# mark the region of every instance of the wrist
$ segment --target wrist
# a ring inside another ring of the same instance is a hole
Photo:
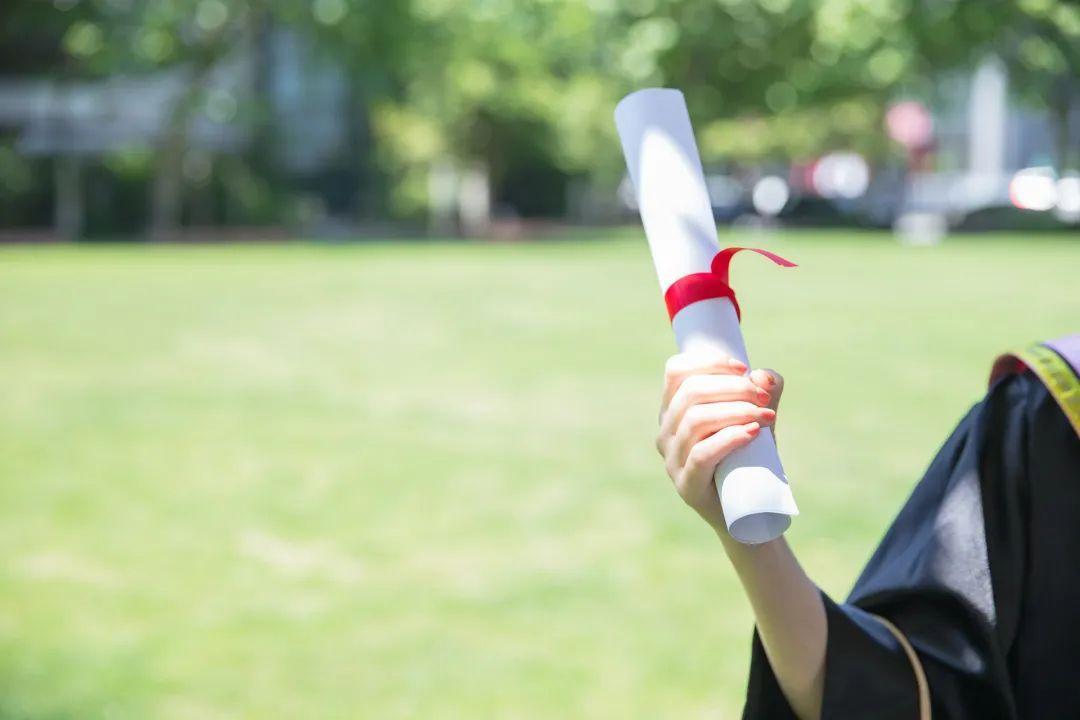
[[[726,555],[737,570],[751,563],[760,562],[767,558],[776,556],[777,552],[787,546],[783,537],[757,544],[743,544],[732,537],[725,527],[713,528],[720,540]]]
[[[745,555],[747,548],[753,546],[748,546],[738,542],[728,531],[725,525],[714,526],[713,529],[719,539],[724,550],[728,557],[734,561],[736,557]]]

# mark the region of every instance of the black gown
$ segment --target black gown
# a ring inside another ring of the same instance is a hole
[[[1029,372],[998,379],[984,400],[969,411],[937,455],[873,555],[844,605],[823,595],[828,623],[823,719],[911,720],[919,717],[917,687],[908,657],[890,632],[873,615],[887,618],[904,633],[918,654],[928,679],[934,719],[1080,718],[1080,439],[1047,389]],[[755,632],[745,719],[794,719]]]

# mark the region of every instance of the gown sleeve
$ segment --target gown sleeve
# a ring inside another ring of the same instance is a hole
[[[944,444],[866,566],[846,603],[839,604],[823,594],[828,626],[822,719],[872,718],[906,720],[918,717],[918,692],[914,671],[903,649],[875,615],[886,618],[901,630],[918,654],[928,680],[934,719],[990,720],[1016,718],[1007,657],[1016,633],[1023,592],[1029,503],[1027,479],[1033,412],[1045,409],[1047,392],[1030,374],[1005,377],[967,414]],[[782,694],[759,637],[755,631],[744,720],[790,720],[796,717]]]
[[[903,650],[889,631],[871,615],[852,605],[836,603],[822,592],[828,626],[828,643],[826,653],[826,672],[822,718],[872,718],[907,720],[918,717],[918,697],[912,668]],[[755,631],[747,698],[743,719],[764,720],[797,720],[772,671],[759,636]]]

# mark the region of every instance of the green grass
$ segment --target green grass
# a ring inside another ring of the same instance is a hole
[[[76,718],[730,718],[741,705],[752,621],[717,541],[673,493],[652,447],[660,369],[672,344],[643,240],[635,230],[614,239],[522,245],[450,244],[222,247],[53,247],[0,249],[0,717],[33,720]],[[1018,343],[1078,329],[1080,245],[1076,238],[971,237],[933,248],[902,248],[881,234],[791,234],[771,245],[802,264],[792,272],[747,258],[735,263],[753,361],[781,369],[789,381],[778,432],[781,450],[803,512],[789,535],[812,574],[828,591],[841,596],[948,430],[981,393],[993,354]]]

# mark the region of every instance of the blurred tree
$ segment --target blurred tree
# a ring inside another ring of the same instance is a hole
[[[638,0],[620,4],[629,39],[621,57],[624,78],[638,85],[668,83],[685,89],[694,115],[716,119],[701,134],[705,158],[759,159],[770,156],[799,159],[842,144],[876,156],[888,149],[879,130],[883,104],[900,90],[929,97],[933,84],[950,70],[970,67],[992,53],[1005,60],[1021,96],[1054,110],[1058,119],[1058,164],[1067,167],[1071,143],[1066,119],[1080,73],[1080,5],[1068,0],[963,0]]]
[[[897,0],[682,0],[668,3],[640,0],[629,5],[638,15],[630,19],[631,32],[638,36],[661,38],[651,43],[664,49],[654,61],[639,59],[632,45],[623,61],[636,83],[669,82],[685,89],[693,115],[715,119],[701,129],[702,152],[706,159],[759,160],[765,158],[804,159],[834,147],[854,148],[876,156],[886,150],[879,131],[883,101],[912,66],[913,44],[902,23],[907,3]]]
[[[74,72],[78,67],[61,49],[61,40],[72,22],[83,18],[89,9],[73,3],[54,5],[50,3],[17,0],[0,4],[0,66],[6,75],[13,75],[50,73],[55,75]]]
[[[987,17],[985,7],[970,0],[971,12],[981,14],[983,26],[992,26],[997,21],[996,31],[984,43],[984,48],[1001,56],[1008,64],[1013,84],[1022,99],[1038,107],[1046,108],[1052,112],[1057,130],[1055,162],[1059,170],[1080,169],[1080,139],[1070,137],[1069,113],[1080,83],[1080,5],[1070,0],[1024,0],[1006,5],[998,15]]]
[[[511,0],[312,0],[13,0],[0,7],[0,60],[10,72],[42,71],[65,78],[177,70],[185,79],[152,154],[151,223],[155,236],[167,236],[179,223],[189,128],[196,113],[227,114],[254,129],[255,143],[245,159],[249,169],[231,168],[247,188],[279,186],[264,113],[219,112],[229,101],[207,88],[214,69],[238,51],[259,55],[269,28],[287,28],[341,65],[350,85],[350,150],[342,155],[342,177],[359,179],[364,206],[415,216],[434,208],[439,227],[446,228],[457,218],[481,232],[493,205],[504,203],[524,214],[560,213],[571,178],[590,176],[614,183],[622,169],[611,120],[612,106],[627,89],[662,84],[684,88],[698,127],[705,160],[806,159],[832,148],[852,148],[876,157],[889,151],[880,126],[883,106],[899,91],[920,94],[940,72],[974,63],[990,52],[1002,56],[1028,99],[1052,107],[1059,118],[1058,160],[1064,167],[1072,146],[1064,120],[1080,73],[1080,7],[1067,0],[550,0],[525,4]]]
[[[211,100],[205,96],[206,82],[216,64],[239,45],[249,40],[263,10],[258,0],[149,0],[138,2],[117,2],[110,0],[55,0],[52,4],[35,0],[21,0],[5,5],[2,14],[6,52],[0,52],[5,68],[20,74],[48,75],[61,80],[140,74],[168,68],[180,69],[185,82],[181,92],[172,100],[167,119],[154,148],[151,218],[152,234],[158,238],[170,234],[179,223],[182,185],[181,167],[187,144],[187,133],[193,114]],[[56,161],[61,168],[70,164],[64,156]]]
[[[434,191],[438,205],[457,204],[458,213],[483,225],[486,219],[468,208],[490,206],[491,198],[519,195],[514,203],[520,212],[561,210],[564,197],[521,197],[524,186],[555,188],[556,196],[567,175],[618,168],[612,149],[611,109],[622,88],[612,48],[620,36],[614,5],[583,0],[554,0],[542,3],[520,3],[508,0],[462,3],[449,0],[416,0],[411,6],[413,29],[398,67],[399,92],[382,100],[376,109],[375,124],[382,159],[394,171],[400,191],[396,199],[399,211],[414,212],[423,208]],[[528,182],[529,173],[545,173],[547,183]]]
[[[415,41],[420,30],[409,2],[383,2],[379,0],[315,0],[309,3],[280,2],[275,8],[273,22],[280,28],[286,28],[307,38],[316,52],[344,69],[349,87],[348,120],[350,146],[342,160],[352,165],[351,172],[343,167],[342,174],[356,178],[358,197],[355,204],[359,216],[369,218],[384,213],[391,199],[386,176],[378,160],[378,142],[374,135],[373,112],[382,99],[399,97],[403,91],[410,52],[424,52],[424,48]]]
[[[198,110],[207,109],[223,121],[228,121],[225,105],[236,103],[235,98],[207,95],[207,84],[214,70],[225,57],[239,47],[251,46],[267,8],[264,3],[254,0],[148,0],[142,2],[111,2],[107,0],[85,0],[78,4],[90,10],[89,16],[71,23],[63,37],[63,46],[70,56],[81,61],[90,72],[101,75],[142,73],[168,68],[180,69],[184,82],[181,92],[171,99],[168,116],[154,147],[153,178],[151,192],[150,231],[152,239],[166,239],[175,232],[180,222],[183,191],[183,167],[192,120]]]
[[[62,41],[71,23],[82,20],[90,13],[88,7],[75,7],[73,3],[64,3],[54,6],[48,3],[23,1],[0,5],[0,67],[9,75],[40,74],[47,73],[62,82],[78,77],[83,71],[80,64],[62,50]],[[51,190],[54,223],[61,237],[76,239],[83,231],[85,210],[82,194],[82,159],[73,155],[58,155],[48,167],[40,167],[43,163],[41,158],[26,158],[9,151],[4,174],[5,195],[16,196],[3,214],[19,220],[22,209],[35,204],[35,196],[49,195]],[[34,171],[51,169],[51,183],[35,182],[37,176],[48,177],[50,173]],[[60,9],[71,11],[67,17]]]
[[[955,0],[951,2],[916,2],[904,13],[902,26],[911,39],[911,46],[915,51],[907,80],[924,83],[948,69],[971,66],[990,55],[996,56],[1006,63],[1014,95],[1029,104],[1052,112],[1058,132],[1055,160],[1060,171],[1079,161],[1069,135],[1068,115],[1080,76],[1080,6],[1073,0]]]

